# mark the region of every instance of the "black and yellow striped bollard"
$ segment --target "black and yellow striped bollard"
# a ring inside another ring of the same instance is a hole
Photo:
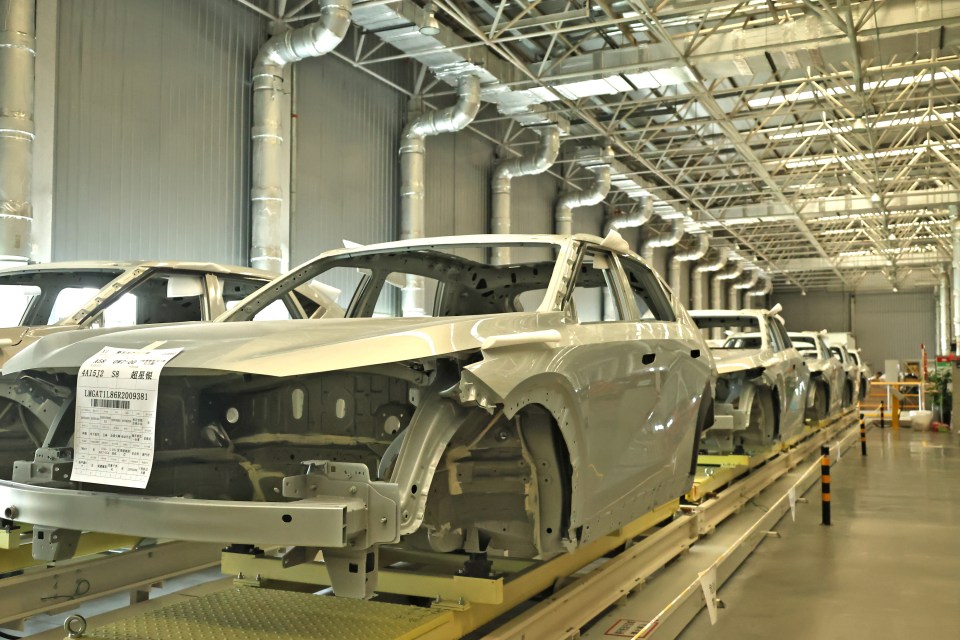
[[[860,436],[861,450],[862,456],[867,456],[866,431],[864,414],[860,413],[859,416]]]
[[[830,464],[829,447],[826,445],[821,445],[821,480],[822,502],[822,525],[831,525],[830,485]]]

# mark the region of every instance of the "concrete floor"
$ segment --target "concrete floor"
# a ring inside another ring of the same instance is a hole
[[[819,483],[807,495],[811,503],[798,506],[796,523],[785,517],[777,527],[782,538],[768,538],[718,592],[726,606],[712,628],[704,610],[682,633],[681,640],[762,640],[901,639],[960,639],[960,437],[952,434],[923,434],[904,429],[898,431],[872,429],[868,436],[868,458],[860,458],[858,446],[849,450],[832,470],[833,526],[820,525]]]

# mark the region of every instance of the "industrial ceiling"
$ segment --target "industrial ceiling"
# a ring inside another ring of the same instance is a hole
[[[777,290],[881,289],[934,284],[937,265],[949,261],[951,214],[960,198],[960,1],[868,0],[643,1],[639,0],[432,0],[363,0],[354,3],[351,33],[334,54],[426,104],[445,100],[458,76],[466,72],[482,76],[484,105],[472,127],[490,138],[482,123],[509,122],[496,141],[503,153],[519,153],[535,137],[520,135],[521,126],[548,121],[570,123],[564,146],[612,145],[616,156],[614,187],[606,201],[627,213],[640,204],[638,193],[654,197],[654,210],[668,218],[683,217],[688,228],[728,239],[747,258],[772,276]],[[311,0],[237,0],[274,21],[300,26],[318,16]],[[408,82],[387,71],[391,62],[407,59],[415,63]]]

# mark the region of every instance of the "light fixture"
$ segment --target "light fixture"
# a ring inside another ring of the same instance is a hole
[[[436,17],[436,8],[431,0],[424,6],[418,23],[419,33],[426,36],[435,36],[440,34],[440,25]]]
[[[899,290],[897,286],[895,284],[892,288],[892,291],[895,293],[899,292]]]
[[[896,240],[896,236],[894,232],[892,230],[888,235],[888,240]]]
[[[875,192],[871,194],[870,198],[871,202],[875,203],[879,203],[881,200],[880,195]]]

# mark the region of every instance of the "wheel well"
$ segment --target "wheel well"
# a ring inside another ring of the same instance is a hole
[[[573,473],[570,451],[556,418],[549,409],[540,404],[532,403],[521,408],[516,414],[519,419],[525,442],[532,456],[539,461],[539,471],[545,471],[548,466],[547,460],[551,460],[550,465],[556,463],[559,489],[552,489],[555,497],[559,497],[559,505],[551,505],[549,500],[544,496],[540,496],[541,521],[546,522],[553,521],[558,523],[558,531],[554,532],[551,524],[545,525],[545,533],[563,535],[570,530],[571,522],[572,487]],[[546,478],[540,478],[540,486],[543,490],[547,485],[543,482]],[[559,514],[547,512],[559,508]]]

